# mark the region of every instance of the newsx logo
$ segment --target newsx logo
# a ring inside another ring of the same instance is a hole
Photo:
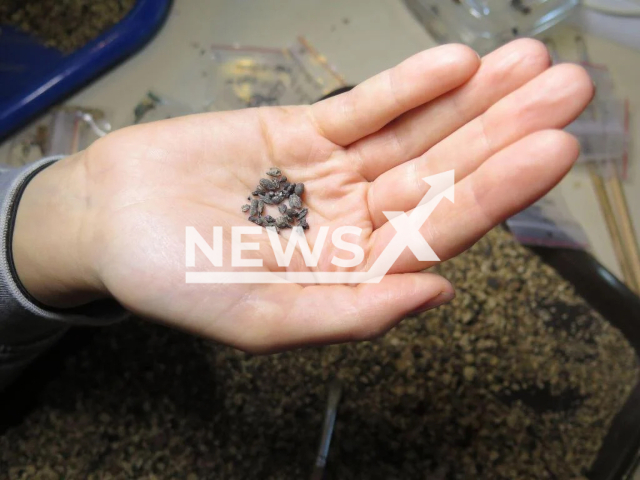
[[[368,271],[330,272],[308,271],[304,272],[232,271],[186,271],[185,283],[292,283],[337,284],[377,283],[386,275],[405,248],[409,248],[419,261],[439,261],[438,257],[421,234],[420,229],[443,198],[454,201],[454,169],[422,179],[431,187],[410,215],[405,212],[383,212],[397,232]],[[284,250],[280,238],[273,228],[266,229],[278,265],[282,267],[289,266],[294,252],[298,246],[307,267],[317,267],[320,256],[328,235],[329,227],[323,226],[319,230],[313,249],[309,247],[302,228],[295,226]],[[209,244],[194,227],[186,226],[186,268],[196,267],[196,248],[216,267],[223,268],[223,227],[213,227],[213,244]],[[231,241],[231,265],[234,269],[246,267],[258,268],[263,266],[261,258],[243,259],[242,252],[260,249],[256,242],[243,242],[242,235],[260,235],[265,230],[256,226],[233,226]],[[360,236],[362,229],[352,226],[343,226],[335,229],[330,239],[336,248],[349,252],[354,256],[350,259],[332,258],[331,263],[342,268],[355,268],[363,262],[365,253],[361,246],[344,240],[343,236],[349,234]]]

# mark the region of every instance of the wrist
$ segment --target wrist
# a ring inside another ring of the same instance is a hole
[[[67,308],[78,306],[108,296],[92,261],[93,257],[89,240],[91,235],[93,218],[89,215],[87,206],[91,204],[84,165],[84,152],[79,152],[45,168],[34,176],[25,187],[19,200],[11,242],[14,266],[20,282],[30,295],[40,302],[50,307]]]

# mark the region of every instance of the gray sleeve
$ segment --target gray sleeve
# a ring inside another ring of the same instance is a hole
[[[58,310],[41,305],[29,294],[19,282],[12,260],[11,243],[17,206],[25,186],[38,173],[62,157],[49,157],[22,168],[0,170],[0,349],[0,391],[12,380],[32,361],[60,338],[71,324],[96,325],[104,325],[120,321],[128,316],[127,312],[114,301],[104,301],[73,309]]]

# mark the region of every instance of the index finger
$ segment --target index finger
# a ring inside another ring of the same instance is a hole
[[[394,67],[368,79],[350,91],[315,104],[309,108],[312,120],[321,134],[330,141],[343,147],[377,131],[402,114],[434,99],[460,86],[472,77],[480,66],[480,58],[476,52],[464,45],[448,44],[418,53]]]

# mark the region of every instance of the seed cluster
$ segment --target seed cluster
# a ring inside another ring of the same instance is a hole
[[[246,197],[250,203],[242,206],[241,211],[249,214],[248,220],[260,226],[274,228],[278,234],[281,229],[293,228],[296,223],[305,231],[309,228],[307,221],[308,208],[303,208],[302,197],[305,189],[303,183],[292,183],[284,176],[279,168],[271,167],[266,173],[269,178],[261,178],[252,195],[256,198]],[[265,209],[267,205],[277,205],[278,210],[281,215],[276,218],[266,214]],[[284,200],[288,200],[288,207]]]

